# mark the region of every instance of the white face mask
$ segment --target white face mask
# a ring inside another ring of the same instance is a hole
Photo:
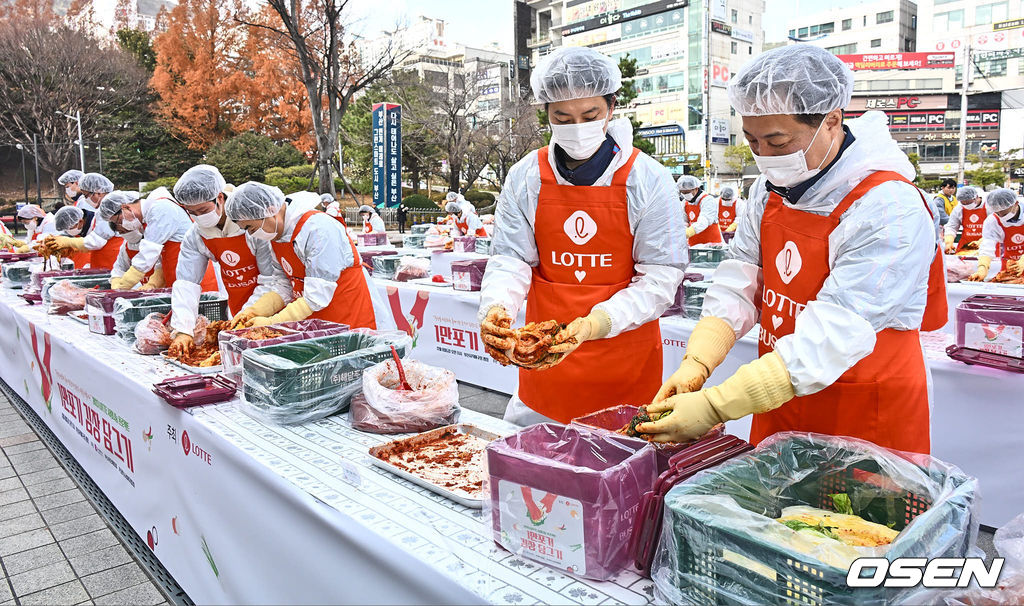
[[[75,192],[70,188],[66,188],[65,190],[67,197],[72,198],[75,196]]]
[[[216,209],[209,212],[194,216],[194,221],[199,227],[206,228],[213,228],[220,222],[221,216]]]
[[[39,223],[38,219],[33,219],[29,221],[28,221],[26,225],[27,230],[30,231],[34,232],[38,227]]]
[[[269,232],[263,229],[263,225],[265,224],[265,218],[262,224],[261,222],[261,227],[250,235],[255,238],[265,241],[270,242],[274,241],[277,237],[276,231],[274,232]]]
[[[689,193],[685,194],[682,194],[682,199],[688,202],[693,200],[693,199],[695,195],[694,193]]]
[[[606,139],[605,128],[609,120],[594,121],[576,124],[551,124],[552,142],[557,144],[571,158],[575,160],[585,160],[594,155]]]
[[[126,242],[135,245],[142,241],[142,236],[141,232],[137,231],[130,231],[120,235]]]
[[[134,231],[141,232],[143,228],[141,221],[133,215],[131,219],[124,218],[124,211],[122,211],[122,219],[121,226],[125,229],[129,231]]]
[[[968,209],[976,209],[981,206],[982,202],[980,198],[976,198],[969,201],[959,201],[963,206]]]
[[[68,228],[67,232],[69,236],[76,236],[80,235],[82,231],[82,227],[77,227],[69,229]]]
[[[1004,216],[997,215],[997,218],[1000,223],[1005,226],[1009,226],[1008,223],[1012,222],[1016,219],[1019,219],[1020,209],[1019,205],[1015,203],[1015,206],[1010,208],[1016,208],[1011,212],[1009,212]]]
[[[760,172],[766,175],[767,179],[773,184],[780,187],[792,187],[804,182],[818,174],[824,162],[834,145],[833,141],[818,167],[813,169],[809,168],[806,159],[806,152],[813,144],[824,123],[823,119],[806,149],[789,154],[777,156],[761,156],[753,154],[755,162]]]

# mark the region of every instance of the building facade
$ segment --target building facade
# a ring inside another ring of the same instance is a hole
[[[761,51],[763,40],[761,20],[764,9],[763,0],[718,0],[706,1],[668,0],[516,0],[516,57],[519,86],[528,89],[529,70],[544,56],[560,46],[588,46],[618,60],[626,56],[636,59],[637,71],[634,81],[639,95],[629,106],[616,108],[616,117],[631,116],[642,123],[640,134],[655,143],[656,157],[670,167],[675,174],[683,174],[685,162],[703,163],[705,154],[705,82],[710,83],[710,105],[711,173],[722,176],[717,181],[734,182],[740,175],[725,162],[724,151],[729,144],[742,143],[741,122],[729,106],[726,91],[729,76]],[[710,69],[705,71],[706,10],[711,10],[710,37]],[[709,185],[716,190],[714,177]]]
[[[886,0],[882,2],[867,2],[845,6],[832,10],[805,15],[796,15],[788,22],[788,32],[790,43],[809,43],[826,48],[835,54],[854,54],[912,52],[916,50],[918,6],[910,0]]]

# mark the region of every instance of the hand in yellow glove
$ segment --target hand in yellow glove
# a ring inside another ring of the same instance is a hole
[[[262,326],[284,322],[297,321],[306,319],[314,313],[304,298],[300,297],[286,306],[279,312],[270,317],[257,317],[250,320],[247,326]]]
[[[734,232],[737,230],[738,226],[738,222],[734,222],[726,228],[726,232]]]
[[[163,288],[165,284],[164,275],[163,277],[162,267],[156,267],[145,284],[139,288],[141,290],[148,291]]]
[[[12,238],[11,243],[12,246],[18,247],[22,247],[27,246],[25,242],[21,240]]]
[[[178,333],[173,339],[167,352],[169,356],[179,358],[186,353],[190,352],[194,346],[194,341],[193,336],[186,333]]]
[[[984,256],[979,258],[979,263],[978,270],[967,279],[970,281],[984,281],[987,276],[991,262],[991,257]]]
[[[132,266],[124,275],[119,278],[112,278],[110,282],[111,284],[111,288],[115,290],[130,290],[138,284],[144,276],[143,272]]]
[[[944,250],[945,254],[954,254],[956,251],[955,236],[951,234],[946,234],[944,237]]]
[[[672,396],[699,390],[713,371],[722,363],[735,342],[735,331],[724,321],[714,316],[704,316],[697,324],[688,340],[686,353],[680,366],[663,385],[655,397],[653,402],[660,402]]]
[[[557,364],[586,341],[604,338],[610,333],[612,326],[611,318],[605,310],[593,310],[586,316],[577,318],[567,325],[565,329],[558,332],[553,339],[553,345],[549,348],[549,352],[555,354],[566,354],[557,358],[551,363],[541,366],[537,368],[548,368]]]
[[[18,247],[15,251],[17,253],[25,253],[32,252],[32,248],[29,244],[25,244],[23,245]]]
[[[1024,256],[1012,261],[1007,261],[1007,264],[1012,268],[1015,273],[1020,274],[1024,274]]]
[[[87,250],[84,243],[84,238],[78,237],[57,236],[53,238],[53,243],[56,248],[69,248],[80,252],[84,252]]]
[[[686,234],[687,238],[691,238],[695,236],[697,232],[696,232],[695,228],[691,226],[692,227],[687,227],[686,232]]]
[[[285,303],[278,293],[271,291],[263,295],[249,307],[244,309],[234,316],[231,321],[231,325],[232,329],[252,325],[250,322],[257,317],[269,317],[280,311],[285,307]]]
[[[752,414],[768,412],[790,401],[795,395],[789,374],[780,356],[775,352],[769,352],[760,358],[739,368],[735,374],[718,386],[691,393],[680,394],[658,403],[650,404],[646,408],[650,415],[671,411],[668,415],[656,421],[637,425],[638,431],[651,434],[653,442],[684,442],[700,438],[716,425]]]

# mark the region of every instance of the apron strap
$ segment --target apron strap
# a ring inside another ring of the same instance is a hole
[[[852,205],[857,200],[861,197],[868,191],[881,184],[888,181],[901,181],[913,185],[913,184],[900,174],[893,171],[876,171],[860,182],[839,204],[830,215],[831,218],[838,220]],[[918,192],[925,204],[927,209],[928,205],[918,189]],[[930,215],[933,212],[928,208]]]
[[[626,163],[616,171],[612,181],[612,186],[625,186],[626,184],[633,165],[640,152],[639,149],[634,147],[630,156]]]
[[[311,210],[303,214],[298,221],[293,231],[293,235],[291,239],[291,243],[293,246],[297,238],[297,237],[306,221],[311,217],[321,211]]]
[[[541,184],[557,185],[557,181],[551,167],[549,159],[549,146],[538,149],[538,162],[541,180]],[[638,148],[633,148],[630,156],[624,165],[615,172],[612,182],[612,186],[625,186],[633,165],[640,152]]]

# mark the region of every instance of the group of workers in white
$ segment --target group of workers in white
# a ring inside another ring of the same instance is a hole
[[[532,91],[549,116],[552,141],[512,166],[497,203],[491,258],[483,280],[478,317],[483,335],[499,336],[525,305],[526,321],[558,320],[575,339],[575,348],[556,365],[543,369],[519,368],[519,383],[504,417],[521,425],[552,420],[562,422],[616,404],[647,402],[650,413],[672,413],[638,428],[659,442],[697,438],[719,423],[753,414],[752,443],[783,429],[852,436],[900,450],[929,453],[929,383],[918,331],[938,329],[947,318],[943,257],[962,227],[960,244],[981,238],[978,278],[984,278],[996,253],[1016,264],[1024,254],[1024,218],[1014,191],[991,191],[984,206],[974,188],[963,188],[941,238],[935,206],[913,185],[914,167],[889,134],[885,116],[879,111],[844,120],[855,80],[847,65],[822,48],[799,45],[771,50],[755,58],[730,80],[728,93],[761,173],[745,201],[730,187],[711,197],[693,175],[674,181],[667,168],[635,148],[629,120],[612,118],[622,75],[612,59],[590,48],[560,48],[543,58],[531,76]],[[334,196],[303,192],[286,196],[277,188],[253,181],[232,189],[214,166],[198,165],[184,173],[170,192],[160,187],[145,197],[117,190],[103,175],[70,171],[61,178],[69,205],[52,215],[31,204],[18,211],[29,227],[29,242],[59,233],[57,245],[77,250],[83,263],[112,269],[113,288],[171,288],[173,350],[191,348],[200,292],[226,290],[235,325],[254,326],[315,317],[356,327],[391,328],[394,323],[365,271]],[[734,233],[726,259],[713,274],[700,319],[690,337],[681,366],[663,383],[659,317],[673,302],[688,264],[688,246],[723,242],[723,233]],[[759,325],[759,357],[713,387],[704,386],[738,338]],[[472,204],[453,191],[443,203],[460,235],[486,234]],[[386,226],[374,207],[359,207],[363,233],[383,232]]]

